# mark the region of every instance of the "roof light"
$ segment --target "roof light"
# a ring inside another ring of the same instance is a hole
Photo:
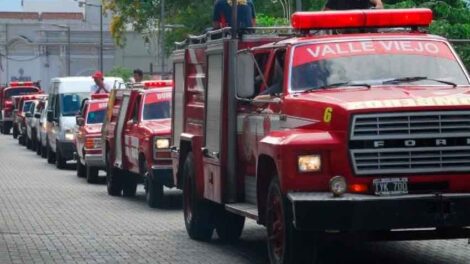
[[[144,81],[143,84],[145,88],[155,88],[172,87],[173,85],[173,81],[171,80],[159,80],[157,81]]]
[[[418,8],[414,9],[388,9],[366,10],[337,11],[319,12],[297,12],[292,15],[291,22],[293,28],[302,30],[317,29],[349,28],[386,27],[403,27],[418,26],[427,27],[432,21],[432,12],[430,9],[422,8]]]
[[[32,82],[11,82],[10,81],[9,86],[13,87],[24,86],[32,86],[35,84]]]

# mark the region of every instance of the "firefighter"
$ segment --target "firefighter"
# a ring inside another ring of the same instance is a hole
[[[134,69],[133,74],[133,78],[135,83],[139,83],[143,81],[143,71],[140,69]]]
[[[232,26],[232,0],[216,0],[214,4],[213,17],[213,28],[218,29]],[[256,22],[255,9],[252,0],[237,0],[237,10],[238,29],[244,29],[256,26]]]
[[[381,9],[383,8],[383,4],[381,0],[328,0],[323,10],[341,10],[362,9],[369,9],[373,8],[377,9]]]
[[[95,84],[91,86],[91,93],[99,94],[100,93],[109,93],[110,89],[110,87],[106,87],[106,85],[104,82],[104,76],[102,72],[98,71],[97,71],[92,75],[93,81],[94,79]]]

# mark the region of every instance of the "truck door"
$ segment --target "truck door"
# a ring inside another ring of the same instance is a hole
[[[118,168],[123,168],[123,132],[126,120],[126,115],[129,104],[130,99],[130,95],[127,93],[123,95],[122,101],[117,120],[116,124],[115,143],[115,159],[114,166]]]
[[[130,116],[126,123],[124,131],[124,144],[125,146],[124,155],[127,162],[127,166],[128,170],[138,173],[138,169],[139,151],[140,144],[139,139],[144,135],[139,135],[139,127],[141,108],[141,95],[137,95],[130,106],[131,115]]]
[[[237,122],[239,137],[239,161],[242,161],[244,165],[244,176],[245,202],[253,204],[257,204],[257,187],[256,170],[257,160],[259,156],[258,149],[258,144],[270,131],[279,129],[279,109],[269,103],[256,104],[256,103],[250,107],[239,108]],[[283,79],[284,73],[283,66],[285,51],[284,49],[266,51],[269,53],[257,53],[253,54],[253,63],[255,63],[254,71],[255,71],[254,77],[250,76],[238,77],[241,78],[255,78],[255,102],[257,99],[257,95],[263,94],[267,90],[273,90],[274,85],[279,85],[283,89]],[[283,93],[281,89],[277,94]],[[275,97],[279,95],[274,95],[270,97]],[[269,94],[264,95],[269,97]]]

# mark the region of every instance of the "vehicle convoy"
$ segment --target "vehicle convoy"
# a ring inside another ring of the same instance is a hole
[[[173,173],[176,186],[183,190],[184,220],[188,234],[192,239],[210,240],[214,229],[222,240],[235,240],[241,235],[246,216],[266,227],[270,263],[316,263],[317,254],[324,242],[331,239],[355,238],[393,240],[468,238],[470,234],[464,227],[470,225],[470,109],[469,76],[447,39],[426,33],[420,29],[430,25],[433,13],[428,9],[400,9],[294,13],[291,22],[294,34],[273,40],[271,36],[230,34],[233,38],[211,39],[211,32],[204,37],[190,38],[173,55],[174,87],[172,121],[172,145]],[[326,34],[334,29],[335,34]]]
[[[107,168],[107,186],[109,194],[115,196],[135,196],[138,182],[143,182],[145,186],[148,205],[154,207],[161,206],[164,195],[164,186],[173,187],[172,167],[169,149],[171,120],[170,115],[171,109],[172,82],[168,80],[146,81],[134,85],[132,89],[115,90],[111,95],[108,108],[108,118],[103,126],[103,136]]]
[[[11,97],[15,96],[36,93],[40,93],[43,91],[38,87],[38,83],[30,82],[10,82],[7,86],[0,89],[0,108],[1,112],[0,117],[0,129],[2,134],[9,134],[10,131],[13,125],[14,118],[13,111],[14,107],[13,102]]]
[[[73,129],[76,122],[75,116],[80,111],[80,107],[83,100],[90,97],[91,88],[94,83],[93,79],[89,77],[64,77],[60,78],[52,78],[49,93],[49,101],[47,111],[47,131],[46,144],[47,158],[49,163],[55,163],[57,168],[62,169],[66,167],[66,162],[73,159],[73,153],[75,152],[74,143],[74,133]],[[116,82],[122,82],[122,78],[109,77],[105,77],[104,81],[107,86],[113,87]]]
[[[92,94],[90,100],[85,99],[82,104],[80,114],[76,116],[75,141],[75,159],[77,160],[77,164],[76,168],[78,177],[85,177],[88,183],[97,183],[99,179],[98,176],[99,170],[105,169],[105,164],[102,160],[101,130],[108,103],[108,94]]]
[[[31,117],[30,112],[31,106],[35,105],[36,100],[42,96],[42,94],[29,94],[27,95],[20,95],[11,97],[14,103],[15,108],[13,112],[15,119],[13,125],[13,137],[18,139],[19,144],[26,145],[27,141],[27,119]]]

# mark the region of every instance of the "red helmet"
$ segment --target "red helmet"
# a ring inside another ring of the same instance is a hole
[[[101,71],[97,71],[93,73],[92,78],[97,79],[95,78],[101,79],[105,78],[104,77],[103,73]]]

